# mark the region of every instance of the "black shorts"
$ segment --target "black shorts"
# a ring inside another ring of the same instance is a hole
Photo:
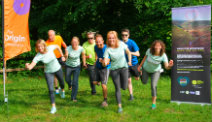
[[[103,85],[104,83],[106,85],[107,84],[109,75],[110,69],[104,68],[105,69],[100,69],[96,68],[95,70],[96,72],[96,76],[94,81],[99,81],[97,82],[101,81]]]
[[[65,62],[62,61],[62,58],[57,58],[58,61],[61,66],[65,66],[66,65]]]
[[[128,76],[129,79],[133,74],[133,76],[138,77],[140,76],[140,74],[137,69],[139,65],[137,64],[134,66],[132,66],[128,67],[128,73],[129,71]]]

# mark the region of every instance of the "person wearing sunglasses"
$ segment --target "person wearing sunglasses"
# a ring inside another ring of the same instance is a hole
[[[87,32],[87,37],[88,41],[84,42],[83,46],[85,53],[86,60],[86,64],[83,65],[83,67],[87,69],[89,76],[90,85],[91,89],[91,94],[94,95],[96,94],[96,89],[94,84],[93,83],[94,79],[95,81],[95,67],[96,57],[94,47],[95,45],[94,34],[95,36],[94,32]]]
[[[132,101],[134,99],[133,94],[132,79],[131,77],[132,75],[135,76],[136,81],[137,80],[139,80],[140,73],[138,72],[137,68],[139,64],[138,63],[138,59],[136,58],[140,56],[139,49],[139,48],[134,40],[130,39],[129,40],[130,34],[130,33],[129,29],[122,29],[121,33],[122,35],[122,41],[127,45],[129,50],[130,50],[132,56],[131,60],[132,66],[129,66],[128,69],[128,87],[130,95],[130,96],[129,100]],[[127,57],[127,55],[125,56]],[[129,58],[125,58],[127,59]]]

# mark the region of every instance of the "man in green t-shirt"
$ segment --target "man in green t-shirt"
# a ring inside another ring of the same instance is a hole
[[[95,65],[96,59],[94,47],[95,46],[94,33],[95,32],[88,32],[87,35],[88,42],[87,40],[83,45],[84,51],[85,51],[86,61],[86,65],[83,66],[88,70],[90,83],[91,90],[91,94],[94,95],[96,94],[95,84],[94,86],[93,82],[95,79]]]

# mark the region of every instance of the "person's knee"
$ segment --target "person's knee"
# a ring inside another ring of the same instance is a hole
[[[49,90],[49,94],[52,95],[50,94],[54,94],[54,90]]]
[[[126,90],[128,88],[123,88],[121,89]]]
[[[147,84],[147,81],[143,80],[141,80],[143,84]]]
[[[73,82],[72,85],[73,86],[77,86],[79,84],[77,82]]]
[[[121,91],[121,88],[116,88],[115,92],[118,93],[122,92]]]
[[[131,84],[132,83],[132,79],[130,78],[128,78],[128,84]]]
[[[69,78],[67,77],[65,77],[65,81],[68,82],[69,82]]]
[[[102,88],[104,89],[108,89],[107,88],[106,84],[102,84]]]

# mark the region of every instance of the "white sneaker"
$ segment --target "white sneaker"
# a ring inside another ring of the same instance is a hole
[[[52,107],[50,113],[52,114],[56,113],[56,107]]]
[[[55,94],[59,94],[59,89],[56,89],[55,92]]]
[[[61,98],[65,98],[65,91],[61,91],[63,90],[61,88],[59,91]]]

